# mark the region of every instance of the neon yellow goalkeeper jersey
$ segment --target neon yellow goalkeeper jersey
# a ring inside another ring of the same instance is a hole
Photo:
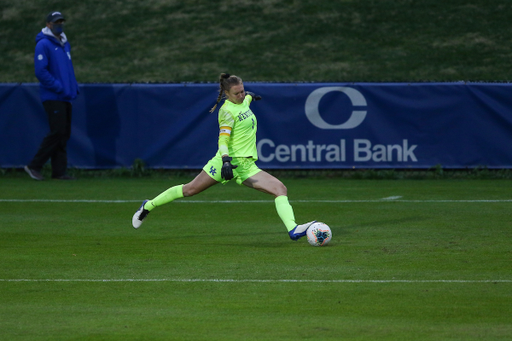
[[[219,140],[219,149],[218,153],[221,157],[225,152],[222,145],[222,137],[228,135],[229,139],[228,144],[228,155],[231,157],[252,157],[252,159],[257,160],[256,134],[257,130],[257,119],[249,107],[253,97],[247,94],[244,100],[241,104],[235,104],[230,101],[226,100],[219,110],[218,120],[220,129]],[[227,131],[224,127],[231,128],[230,137]]]

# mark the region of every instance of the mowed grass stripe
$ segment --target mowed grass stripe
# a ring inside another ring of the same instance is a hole
[[[0,279],[0,282],[213,282],[246,283],[512,283],[512,280],[505,279],[497,280],[359,280],[355,279],[351,280],[309,280],[287,279],[177,279],[163,278],[161,279]]]

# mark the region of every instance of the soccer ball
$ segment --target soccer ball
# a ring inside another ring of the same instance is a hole
[[[307,231],[307,238],[309,243],[313,246],[323,246],[327,245],[330,241],[332,237],[332,233],[330,227],[324,223],[320,222],[316,222],[310,226]]]

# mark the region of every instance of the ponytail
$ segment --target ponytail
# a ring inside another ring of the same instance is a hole
[[[226,73],[221,73],[219,79],[219,94],[216,101],[216,104],[211,108],[210,113],[214,112],[218,104],[221,100],[225,94],[224,91],[229,91],[232,86],[242,84],[242,80],[240,77]]]

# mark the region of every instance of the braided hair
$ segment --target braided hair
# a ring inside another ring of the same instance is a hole
[[[225,95],[225,91],[229,91],[230,90],[232,86],[238,85],[243,83],[241,78],[237,76],[228,74],[229,73],[221,73],[219,79],[219,94],[215,105],[211,108],[210,113],[214,112],[218,104]]]

